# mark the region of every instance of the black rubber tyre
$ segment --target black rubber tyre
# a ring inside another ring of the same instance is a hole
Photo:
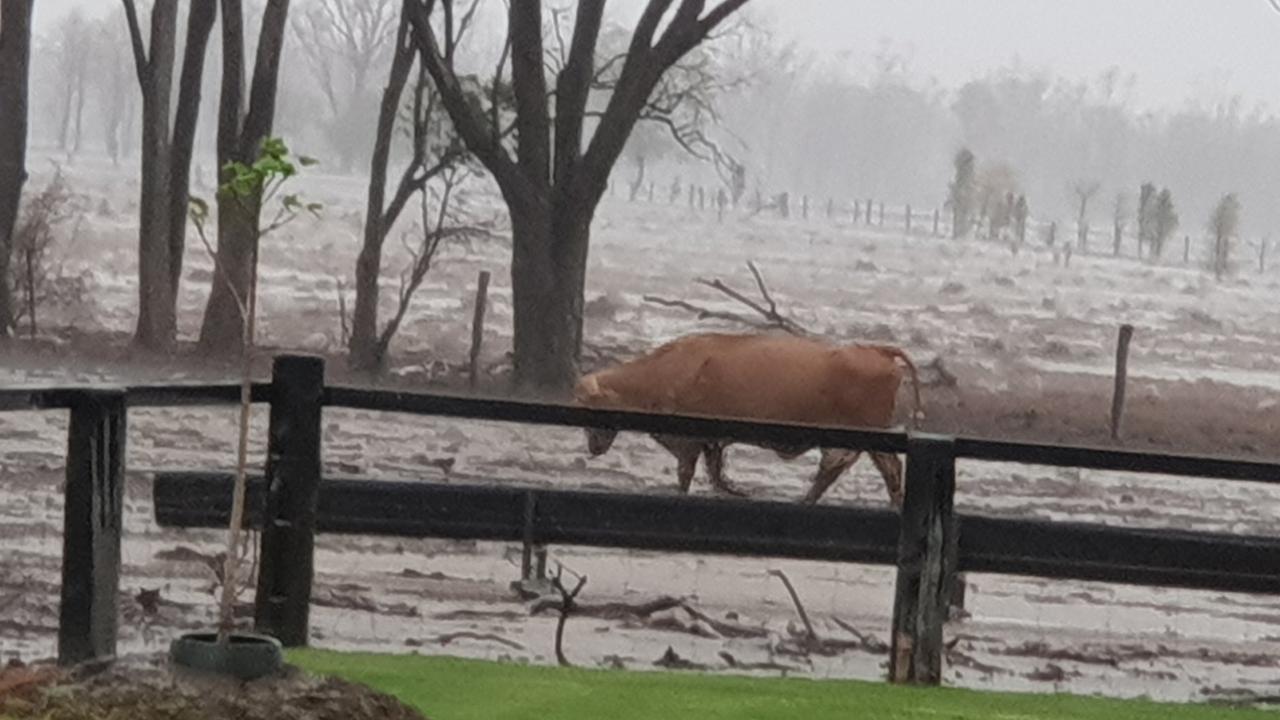
[[[183,635],[172,641],[170,649],[170,659],[177,666],[192,670],[237,678],[245,681],[259,678],[278,672],[283,666],[282,647],[278,640],[269,636],[251,633],[232,633],[227,644],[218,644],[216,633],[192,633]]]

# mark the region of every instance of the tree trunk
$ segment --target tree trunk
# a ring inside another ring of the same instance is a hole
[[[249,164],[255,159],[261,144],[272,132],[278,83],[278,72],[287,20],[289,0],[269,0],[263,13],[247,113],[244,109],[243,79],[244,75],[243,11],[239,0],[223,0],[223,73],[219,117],[218,142],[219,167],[233,160]],[[245,341],[244,330],[236,298],[247,298],[258,254],[258,199],[220,199],[216,262],[233,287],[225,281],[213,283],[200,332],[199,347],[206,354],[225,356],[237,354]]]
[[[168,215],[168,259],[169,295],[176,308],[182,273],[190,184],[190,171],[201,102],[201,87],[207,46],[217,14],[216,0],[193,0],[189,13],[186,44],[180,79],[178,100],[172,138]]]
[[[513,256],[511,269],[514,315],[514,369],[516,390],[522,393],[560,395],[570,390],[577,379],[583,326],[583,298],[591,211],[567,206],[547,218],[535,210],[517,210],[512,204]]]
[[[396,219],[384,215],[388,162],[400,101],[413,61],[413,46],[405,44],[403,37],[408,28],[402,25],[387,85],[382,95],[371,164],[363,243],[356,265],[356,293],[349,347],[349,362],[353,370],[372,372],[380,370],[386,360],[378,338],[378,311],[382,250],[388,228]]]
[[[158,0],[152,12],[150,54],[142,82],[142,146],[139,245],[139,314],[134,343],[145,349],[164,352],[172,348],[176,332],[175,305],[169,277],[169,244],[168,189],[171,181],[169,160],[170,156],[169,119],[177,12],[177,0]]]
[[[22,189],[27,176],[25,167],[28,126],[28,99],[32,9],[34,0],[0,3],[0,337],[9,337],[13,322],[12,290],[10,286],[10,264],[12,256],[12,237],[19,213]]]

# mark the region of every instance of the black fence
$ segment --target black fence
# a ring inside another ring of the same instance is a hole
[[[559,544],[782,557],[897,566],[890,674],[895,682],[940,682],[943,624],[959,573],[968,571],[1261,593],[1280,593],[1280,538],[958,515],[953,511],[956,460],[964,459],[1280,483],[1280,465],[1248,461],[844,429],[594,410],[559,405],[324,386],[324,363],[316,357],[278,356],[271,383],[254,385],[253,400],[271,404],[267,467],[251,484],[248,523],[261,529],[255,627],[291,645],[307,644],[315,532],[518,541],[531,545]],[[902,512],[739,500],[515,488],[497,478],[485,486],[321,478],[321,413],[328,406],[457,418],[725,438],[741,441],[906,453],[906,497]],[[0,410],[70,409],[59,659],[71,663],[114,654],[123,495],[125,425],[128,407],[236,403],[239,386],[221,385],[0,391]],[[158,523],[179,527],[225,527],[230,517],[231,476],[198,472],[157,474],[154,499]]]

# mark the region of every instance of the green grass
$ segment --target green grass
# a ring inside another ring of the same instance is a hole
[[[291,652],[288,660],[313,672],[343,677],[388,692],[419,709],[432,720],[848,720],[855,717],[882,720],[1012,720],[1121,718],[1139,720],[1251,720],[1255,718],[1278,720],[1280,714],[1258,710],[1237,710],[1199,705],[1174,705],[1056,695],[987,693],[963,690],[906,688],[871,682],[762,679],[683,673],[562,669],[442,658],[349,654],[314,651]]]

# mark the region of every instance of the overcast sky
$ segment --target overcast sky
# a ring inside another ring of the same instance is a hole
[[[921,76],[935,76],[948,88],[1019,58],[1024,65],[1047,68],[1072,78],[1092,77],[1113,64],[1139,76],[1134,99],[1143,107],[1177,106],[1194,95],[1205,99],[1239,93],[1249,105],[1258,101],[1280,111],[1280,14],[1262,0],[755,0],[749,6],[777,22],[782,34],[819,53],[819,57],[866,67],[883,40],[911,60],[911,69]],[[78,5],[97,15],[118,5],[117,0],[36,0],[37,26],[42,30],[70,7]],[[639,5],[643,0],[615,0],[623,5]]]

